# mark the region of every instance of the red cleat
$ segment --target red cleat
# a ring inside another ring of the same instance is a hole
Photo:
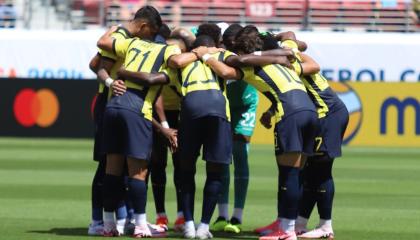
[[[167,217],[165,216],[159,216],[161,217],[157,217],[156,221],[156,225],[157,225],[162,228],[165,229],[166,232],[168,229],[168,222],[169,222]]]
[[[279,229],[280,220],[278,219],[275,220],[275,221],[266,226],[255,229],[254,232],[255,232],[263,236],[278,231]]]

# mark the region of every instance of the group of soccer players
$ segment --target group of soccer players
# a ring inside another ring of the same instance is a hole
[[[213,231],[240,232],[249,179],[248,155],[250,139],[254,130],[258,100],[257,89],[273,103],[259,120],[265,127],[270,128],[274,117],[275,152],[278,169],[278,219],[271,224],[255,230],[261,235],[261,239],[333,238],[331,216],[334,187],[332,172],[333,159],[341,155],[341,142],[348,120],[348,111],[319,72],[320,67],[312,58],[302,53],[307,47],[305,43],[298,40],[292,32],[276,34],[260,33],[255,26],[246,26],[208,23],[199,25],[194,36],[189,30],[181,28],[170,30],[162,21],[158,11],[149,5],[137,10],[133,20],[124,25],[111,27],[98,41],[99,53],[91,60],[90,67],[97,75],[100,85],[94,111],[95,121],[95,140],[94,159],[99,162],[92,186],[92,221],[87,234],[112,237],[127,234],[140,238],[147,237],[164,237],[168,228],[168,220],[165,209],[165,195],[167,155],[168,144],[172,154],[177,204],[177,217],[173,230],[182,232],[184,238],[211,239]],[[197,227],[194,221],[195,179],[196,163],[201,151],[206,164],[206,179],[204,187],[201,219]],[[146,220],[147,183],[150,174],[157,216],[155,225]],[[229,219],[228,204],[230,175],[229,166],[233,158],[235,199],[233,215]],[[306,224],[316,203],[321,221],[315,230],[307,231]],[[210,221],[217,204],[220,215],[210,228]]]

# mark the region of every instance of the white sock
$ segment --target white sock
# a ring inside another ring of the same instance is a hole
[[[242,221],[243,209],[239,208],[234,208],[233,217],[237,218],[242,224]]]
[[[142,214],[134,214],[135,224],[136,226],[145,225],[147,224],[147,220],[146,213]]]
[[[162,213],[157,213],[157,217],[167,217],[166,213],[164,212],[160,212]]]
[[[280,221],[281,221],[280,224],[281,229],[285,232],[294,232],[295,230],[295,221],[296,220],[292,219],[281,218]]]
[[[229,215],[228,211],[229,205],[227,204],[218,204],[219,214],[219,216],[224,217],[227,221],[229,217]]]
[[[91,225],[94,226],[100,225],[104,222],[102,221],[92,220]]]
[[[331,219],[327,220],[323,219],[320,219],[318,227],[324,229],[328,230],[332,230],[332,221]]]
[[[209,231],[209,224],[203,223],[201,222],[198,227],[198,229],[202,229],[206,231]]]
[[[307,224],[309,219],[299,216],[298,217],[296,221],[296,227],[301,229],[305,229],[307,228]]]
[[[104,224],[105,222],[108,223],[115,223],[115,216],[114,212],[104,212],[103,215]]]
[[[117,220],[117,226],[125,226],[126,222],[126,219],[119,219],[121,220]]]
[[[186,221],[185,224],[185,228],[187,229],[191,229],[191,228],[195,229],[195,225],[193,221]]]
[[[180,212],[177,212],[177,218],[183,218],[184,216],[182,211],[178,211]]]

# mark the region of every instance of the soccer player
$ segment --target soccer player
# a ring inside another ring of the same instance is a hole
[[[230,103],[231,123],[233,134],[233,153],[234,175],[234,210],[229,222],[228,204],[229,196],[230,173],[229,166],[226,166],[224,170],[221,196],[218,201],[219,216],[213,226],[214,231],[223,231],[237,233],[241,232],[242,216],[246,198],[249,180],[249,173],[248,158],[249,144],[255,125],[255,117],[258,101],[258,95],[256,89],[244,81],[233,81],[227,85],[227,95]],[[227,50],[234,52],[234,41],[235,35],[243,28],[238,24],[232,24],[227,28],[223,34],[223,43]]]
[[[330,87],[327,81],[319,72],[319,65],[311,58],[307,55],[302,53],[297,53],[303,81],[307,89],[317,108],[320,124],[320,128],[316,138],[316,154],[310,157],[304,169],[303,193],[299,210],[299,216],[297,220],[296,229],[300,238],[313,239],[326,238],[333,239],[334,235],[332,225],[332,207],[334,195],[334,183],[332,175],[332,170],[334,159],[342,155],[341,150],[342,141],[349,119],[349,114],[344,104]],[[307,232],[307,222],[316,203],[320,217],[318,226],[314,230]],[[283,45],[293,49],[298,48],[294,38],[282,42]],[[294,68],[299,71],[298,65]]]
[[[261,240],[282,239],[292,240],[297,239],[295,232],[295,222],[298,212],[299,190],[299,172],[305,161],[306,156],[313,154],[314,140],[318,125],[316,109],[308,95],[304,86],[295,72],[280,65],[276,64],[270,64],[260,67],[252,67],[242,68],[243,75],[239,74],[235,69],[223,67],[225,72],[230,71],[229,77],[233,79],[243,79],[254,86],[260,91],[272,102],[274,107],[271,110],[276,120],[275,130],[274,130],[276,157],[279,169],[278,186],[278,205],[279,215],[281,219],[278,231],[267,236],[260,237]],[[247,26],[236,35],[235,40],[236,48],[240,54],[253,53],[253,52],[263,50],[263,43],[258,32],[258,29],[253,26]],[[208,63],[216,73],[215,65],[210,62]]]
[[[91,70],[98,74],[99,88],[94,108],[95,135],[94,146],[94,160],[99,162],[92,184],[92,222],[89,226],[88,233],[90,235],[103,235],[103,206],[102,189],[105,172],[106,155],[102,153],[101,145],[103,134],[103,116],[107,100],[110,96],[109,87],[119,94],[125,91],[125,86],[119,81],[113,81],[116,77],[116,72],[122,64],[122,60],[117,58],[112,52],[104,51],[100,49],[96,56],[92,60],[90,64]],[[137,20],[135,18],[124,26],[119,26],[112,35],[112,37],[125,39],[137,34]],[[124,202],[120,202],[116,212],[117,224],[117,228],[120,234],[124,233],[124,228],[126,224],[127,210]]]
[[[130,199],[133,204],[135,223],[134,237],[147,237],[152,235],[152,231],[147,224],[145,210],[147,190],[145,180],[147,174],[148,162],[152,145],[152,107],[160,88],[156,87],[146,88],[126,80],[127,91],[120,96],[115,96],[110,99],[106,107],[104,123],[105,130],[104,137],[104,147],[107,157],[106,174],[104,180],[104,236],[117,236],[115,220],[112,214],[124,193],[123,172],[126,159],[129,178],[128,182]],[[115,39],[111,36],[113,29],[107,32],[98,42],[99,48],[114,52],[116,56],[124,59],[124,65],[131,70],[141,70],[147,72],[158,71],[162,65],[167,63],[169,57],[178,53],[179,49],[160,44],[151,43],[162,24],[160,16],[157,10],[150,6],[146,6],[137,11],[135,18],[139,21],[139,35],[144,41],[137,38],[125,39]]]

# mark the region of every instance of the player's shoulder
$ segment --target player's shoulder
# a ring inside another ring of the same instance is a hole
[[[134,37],[127,29],[122,26],[118,27],[116,31],[111,34],[113,35],[110,35],[114,38],[123,39],[135,38]]]

